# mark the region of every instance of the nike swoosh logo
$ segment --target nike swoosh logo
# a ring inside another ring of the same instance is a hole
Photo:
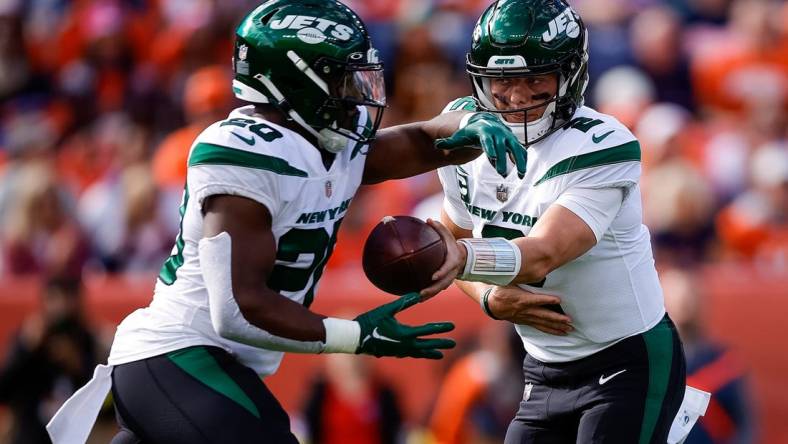
[[[625,372],[627,370],[625,369],[606,377],[604,375],[600,376],[599,381],[599,385],[603,385],[618,375]]]
[[[231,131],[231,134],[235,136],[247,144],[251,146],[255,144],[255,138],[253,137],[247,138],[240,135],[236,133]]]
[[[373,330],[372,335],[372,337],[376,339],[392,342],[399,342],[399,341],[389,338],[378,333],[378,329],[377,327]]]
[[[600,136],[594,135],[592,135],[592,139],[594,143],[599,143],[615,131],[616,130],[612,130]]]

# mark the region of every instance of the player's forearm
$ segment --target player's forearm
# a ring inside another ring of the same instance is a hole
[[[475,282],[455,280],[454,282],[456,286],[474,301],[474,302],[479,303],[482,294],[487,287],[489,287],[489,284],[479,282]]]
[[[428,121],[418,122],[394,126],[380,130],[370,150],[365,168],[363,183],[368,184],[414,176],[447,165],[465,163],[479,156],[480,150],[471,148],[448,151],[435,148],[435,139],[451,136],[458,128],[463,113],[448,113],[436,117]]]
[[[485,282],[497,285],[538,282],[544,279],[548,273],[562,264],[557,253],[549,244],[538,238],[523,237],[510,241],[501,238],[483,239],[461,239],[457,244],[459,255],[459,275],[458,279],[470,282]],[[485,271],[497,270],[495,274],[490,274]]]
[[[434,141],[436,139],[450,137],[459,129],[462,118],[469,112],[463,111],[456,111],[441,114],[427,121],[419,122],[418,124],[420,128],[430,140]]]
[[[326,347],[326,331],[322,322],[323,318],[300,305],[265,287],[264,283],[251,278],[245,279],[243,274],[237,273],[233,276],[231,262],[230,236],[226,231],[215,236],[201,239],[199,245],[199,257],[208,298],[211,323],[217,334],[225,339],[265,349],[306,353],[321,353]]]
[[[274,335],[299,341],[325,341],[325,330],[323,322],[324,316],[315,313],[303,306],[269,289],[242,291],[236,295],[241,313],[249,323]]]
[[[522,237],[511,241],[519,248],[521,257],[521,264],[519,270],[511,284],[540,282],[553,270],[561,265],[561,258],[558,252],[542,239],[536,238]]]
[[[441,163],[439,166],[450,164],[460,164],[468,162],[478,157],[480,151],[476,148],[469,148],[453,150],[439,150],[434,147],[435,140],[450,137],[459,129],[462,118],[468,114],[466,111],[459,111],[441,114],[429,120],[420,123],[420,129],[426,136],[430,148],[427,152],[438,158]]]

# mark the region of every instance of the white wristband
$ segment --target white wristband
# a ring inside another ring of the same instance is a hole
[[[360,339],[360,326],[358,322],[350,320],[328,317],[323,319],[326,335],[325,347],[322,353],[355,353],[358,347]]]
[[[520,249],[512,242],[503,238],[468,238],[457,241],[466,246],[467,254],[466,263],[463,272],[457,279],[461,280],[482,282],[502,286],[508,285],[519,273],[522,261]]]

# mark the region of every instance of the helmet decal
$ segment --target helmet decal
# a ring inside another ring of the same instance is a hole
[[[523,67],[523,68],[527,67],[527,63],[524,57],[517,55],[512,56],[492,56],[489,60],[487,66],[490,67],[505,67],[514,68]]]
[[[316,138],[322,148],[331,151],[344,149],[349,141],[364,144],[372,140],[380,124],[386,104],[381,63],[362,21],[350,8],[335,0],[271,0],[261,5],[244,18],[237,28],[233,66],[235,74],[233,90],[237,98],[252,103],[269,103]],[[359,123],[361,116],[371,122]]]
[[[273,20],[269,22],[269,27],[274,30],[289,29],[293,29],[300,30],[298,35],[302,35],[301,31],[307,31],[313,34],[322,36],[326,38],[324,32],[327,32],[334,38],[341,41],[348,41],[354,33],[354,29],[348,26],[327,19],[309,16],[297,15],[289,15],[280,20]]]
[[[560,34],[565,32],[568,37],[573,38],[577,38],[580,34],[580,27],[575,19],[576,13],[569,7],[548,23],[549,29],[542,34],[542,39],[545,43],[551,41]]]
[[[584,101],[583,95],[588,84],[587,63],[587,31],[580,17],[565,0],[497,0],[486,9],[478,20],[472,36],[471,49],[466,58],[466,66],[477,102],[481,109],[498,114],[515,132],[526,146],[536,143],[565,126]],[[555,79],[557,89],[531,93],[536,98],[510,104],[504,95],[512,81],[537,81],[551,78]]]

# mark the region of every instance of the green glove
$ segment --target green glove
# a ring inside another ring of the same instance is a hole
[[[401,324],[394,318],[395,314],[419,302],[421,296],[417,293],[409,293],[394,301],[378,307],[360,315],[354,319],[360,326],[360,336],[359,345],[356,354],[369,354],[378,357],[386,356],[440,359],[444,356],[438,349],[449,349],[455,347],[455,342],[450,339],[423,339],[419,337],[451,331],[455,326],[449,322],[430,323],[418,326],[410,326]]]
[[[491,113],[479,112],[469,118],[467,125],[459,129],[450,137],[435,140],[435,146],[439,149],[450,150],[471,147],[483,149],[488,159],[501,176],[505,176],[507,168],[507,154],[512,153],[520,180],[524,177],[526,170],[527,156],[526,151],[509,128],[497,117]]]

